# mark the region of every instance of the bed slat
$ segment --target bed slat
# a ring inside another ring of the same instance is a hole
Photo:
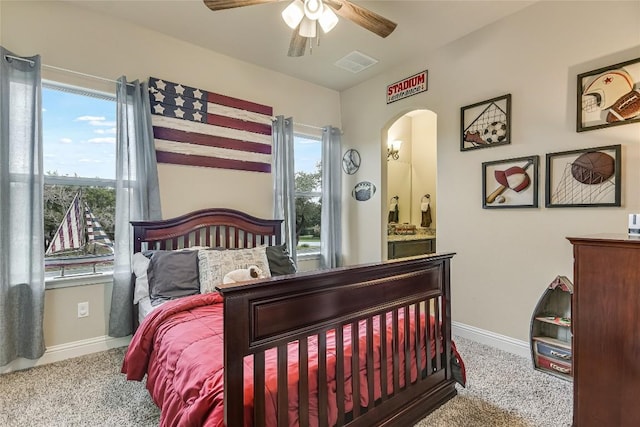
[[[400,390],[399,381],[399,339],[398,316],[398,312],[395,308],[392,313],[392,347],[393,369],[393,394],[395,394]]]
[[[422,377],[422,360],[421,337],[420,333],[421,329],[420,318],[421,313],[420,306],[422,304],[422,300],[421,302],[414,304],[414,317],[413,321],[415,326],[414,329],[414,341],[415,339],[413,350],[416,356],[416,365],[417,369],[416,382],[420,381]],[[425,323],[429,324],[428,323],[429,319],[425,318]]]
[[[427,377],[431,375],[433,371],[433,367],[432,362],[433,355],[431,349],[431,344],[430,346],[432,336],[431,332],[430,321],[428,322],[425,331],[426,355],[426,367],[427,365],[426,373]],[[425,305],[425,318],[430,320],[431,313],[431,304],[433,300],[428,300]]]
[[[411,383],[411,354],[410,339],[411,335],[410,330],[410,319],[409,306],[407,305],[403,307],[404,323],[404,350],[405,372],[405,376],[404,387],[405,389],[409,387]]]
[[[259,352],[254,355],[254,370],[253,374],[254,378],[254,415],[255,425],[265,425],[265,379],[264,375],[265,369],[265,356],[264,352]]]
[[[336,384],[341,385],[345,384],[344,363],[344,325],[340,324],[336,329]],[[343,386],[336,386],[336,394],[338,413],[337,426],[343,426],[345,421],[344,417],[345,409],[344,395],[345,395]]]
[[[435,342],[435,349],[436,355],[441,355],[442,346],[440,341],[441,335],[440,324],[441,326],[440,315],[440,305],[437,299],[434,303],[435,332],[434,336]],[[442,369],[441,357],[436,357],[436,370],[438,371]]]
[[[309,393],[308,370],[308,338],[305,337],[299,340],[299,386],[299,415],[300,425],[309,425]]]
[[[353,410],[352,408],[353,417],[356,418],[360,415],[360,386],[359,363],[359,334],[358,321],[351,323],[351,348],[352,352],[351,357],[352,367],[351,365],[352,388],[352,394]]]
[[[318,336],[318,404],[319,426],[324,427],[328,426],[328,414],[327,410],[328,402],[327,365],[327,339],[326,332],[322,331]]]
[[[278,427],[288,427],[288,362],[287,343],[278,345],[277,350],[277,384],[278,391],[277,395]]]
[[[375,403],[375,399],[374,395],[375,387],[374,375],[373,354],[374,351],[373,346],[373,317],[368,317],[367,320],[367,387],[369,403],[367,406],[367,410],[372,410]]]
[[[386,312],[381,313],[379,317],[380,323],[380,328],[381,334],[380,338],[381,346],[381,361],[388,361],[387,348],[387,312]],[[387,368],[388,364],[383,362],[381,365],[381,398],[383,402],[387,400],[388,396],[388,389],[387,378],[388,372]]]

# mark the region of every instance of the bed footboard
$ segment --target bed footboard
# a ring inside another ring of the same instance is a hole
[[[221,285],[218,289],[224,297],[224,414],[226,426],[268,425],[277,420],[277,426],[289,426],[292,420],[303,426],[314,424],[321,426],[335,425],[364,426],[406,426],[416,422],[456,394],[451,372],[450,263],[453,254],[438,254],[388,262],[304,273],[243,285]]]

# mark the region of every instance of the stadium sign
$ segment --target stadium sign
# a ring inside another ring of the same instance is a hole
[[[426,70],[387,86],[387,104],[394,102],[399,100],[428,90],[428,83],[427,79],[428,75],[428,71]]]

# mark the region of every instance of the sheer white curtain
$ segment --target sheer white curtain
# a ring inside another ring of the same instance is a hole
[[[20,59],[0,46],[0,361],[0,367],[19,357],[38,359],[44,352],[43,322],[44,304],[44,246],[41,111],[41,61],[39,56]]]
[[[322,175],[321,238],[321,264],[325,269],[340,266],[342,258],[341,241],[341,191],[342,187],[341,180],[341,130],[327,125],[323,128],[322,143]]]
[[[130,220],[154,220],[161,219],[161,211],[156,158],[151,120],[151,113],[147,82],[128,82],[124,76],[118,79],[116,96],[117,104],[116,174],[116,201],[114,281],[113,285],[109,323],[109,335],[115,337],[127,336],[132,333],[134,321],[133,314],[133,288],[131,284],[131,262],[133,247],[133,238]]]
[[[283,240],[287,248],[292,259],[296,260],[296,234],[295,199],[294,150],[293,120],[291,117],[286,119],[282,116],[277,116],[272,125],[273,131],[273,161],[274,165],[272,173],[274,178],[274,218],[279,219],[284,219],[283,236]]]

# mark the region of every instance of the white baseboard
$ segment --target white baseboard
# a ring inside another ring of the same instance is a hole
[[[107,336],[102,336],[49,347],[48,347],[41,358],[33,360],[29,359],[19,358],[6,365],[0,367],[0,374],[11,372],[60,361],[93,353],[120,347],[127,346],[131,340],[131,336],[119,338],[115,338]]]
[[[513,354],[527,358],[531,358],[531,352],[529,343],[506,336],[458,322],[452,322],[452,334],[496,348]]]

